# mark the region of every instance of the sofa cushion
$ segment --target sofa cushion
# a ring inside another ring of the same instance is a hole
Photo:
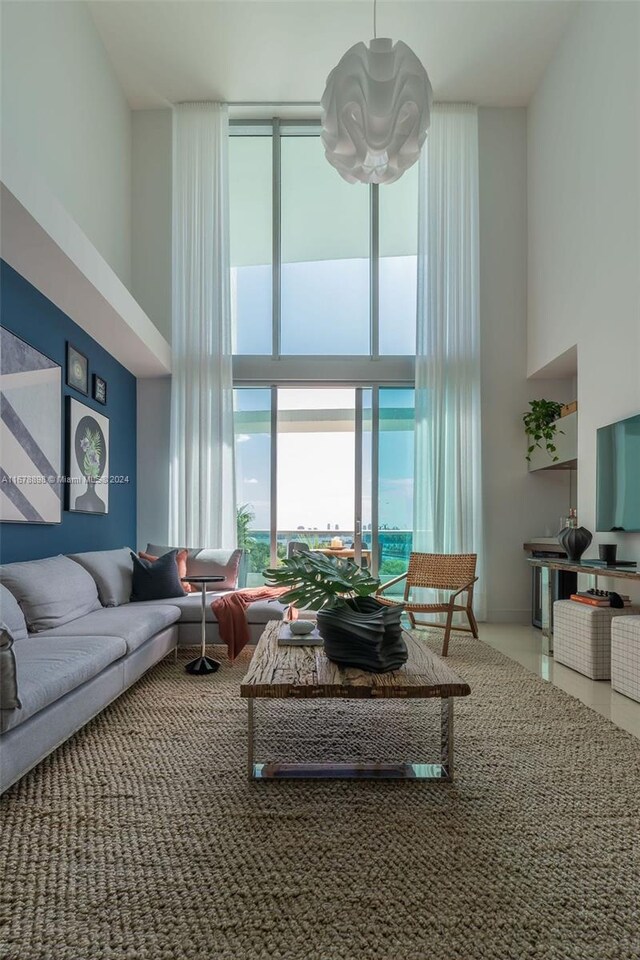
[[[31,637],[15,646],[18,689],[22,705],[20,710],[0,712],[1,729],[3,733],[16,726],[76,688],[94,677],[112,663],[126,655],[126,643],[120,638],[105,636],[82,636],[47,639],[38,636]]]
[[[137,608],[146,608],[160,604],[170,604],[180,609],[179,623],[201,623],[202,609],[202,592],[179,598],[174,598],[163,601],[137,602],[129,605],[130,610]],[[248,624],[265,624],[271,620],[282,618],[286,607],[278,601],[259,600],[249,605],[246,612]],[[205,613],[205,622],[210,623],[216,623],[217,619],[212,611],[212,601],[230,591],[211,591],[206,594]]]
[[[153,601],[132,601],[128,608],[132,611],[138,608],[142,610],[159,605],[170,605],[179,609],[179,622],[188,622],[201,623],[202,592],[188,594],[184,597]],[[211,601],[222,593],[211,591],[206,593],[205,614],[206,622],[217,622],[213,614],[211,606]]]
[[[278,600],[259,600],[249,605],[247,609],[246,614],[248,624],[265,624],[273,620],[277,620],[282,619],[287,607]]]
[[[66,557],[60,555],[51,558],[8,564],[0,566],[0,580],[12,593],[22,608],[29,633],[36,633],[60,626],[77,619],[101,607],[94,579],[82,566]]]
[[[15,655],[13,651],[13,637],[4,624],[0,624],[0,713],[7,711],[14,711],[21,708],[21,702],[18,695]]]
[[[243,550],[189,548],[187,559],[187,576],[224,576],[224,580],[216,585],[220,590],[237,588],[240,564],[243,554]],[[147,547],[147,553],[159,556],[174,548],[149,543]]]
[[[0,619],[5,625],[11,635],[14,642],[21,640],[26,639],[28,633],[25,619],[21,609],[14,595],[2,584],[0,584]]]
[[[178,621],[180,612],[177,606],[169,604],[128,604],[118,607],[101,609],[70,623],[38,635],[44,639],[52,639],[56,637],[98,636],[121,637],[126,643],[127,653],[131,653],[151,637]]]
[[[101,604],[106,607],[114,607],[129,602],[132,590],[133,561],[131,559],[131,548],[124,547],[119,549],[69,554],[68,557],[83,567],[95,580]]]

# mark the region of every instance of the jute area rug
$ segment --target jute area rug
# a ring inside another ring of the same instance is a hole
[[[210,678],[193,678],[168,658],[10,791],[2,800],[3,930],[0,954],[6,960],[365,960],[603,960],[640,958],[640,742],[485,644],[457,634],[452,640],[450,663],[472,686],[472,696],[456,704],[457,777],[454,784],[407,782],[247,782],[245,764],[246,705],[237,694],[251,652]],[[430,760],[437,755],[437,703],[342,703],[259,703],[260,759],[383,758]],[[437,649],[438,639],[421,635]]]

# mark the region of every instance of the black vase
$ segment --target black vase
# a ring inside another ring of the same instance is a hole
[[[402,635],[401,618],[404,607],[384,605],[370,596],[349,600],[335,609],[319,611],[317,617],[318,629],[323,639],[325,654],[332,661],[342,665],[356,667],[372,672],[388,672],[399,668],[408,659],[408,651]]]
[[[592,540],[592,534],[585,527],[565,527],[558,535],[558,541],[565,550],[570,561],[576,562],[580,560],[583,554],[590,544]]]

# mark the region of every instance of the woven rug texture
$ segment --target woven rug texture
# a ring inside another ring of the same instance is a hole
[[[0,956],[5,960],[548,960],[638,960],[640,953],[640,741],[480,641],[459,634],[452,637],[450,664],[471,685],[472,696],[455,702],[456,781],[452,783],[349,781],[248,782],[246,774],[246,702],[239,698],[239,685],[251,657],[249,648],[232,667],[226,662],[214,677],[192,677],[169,657],[1,798],[2,922]],[[437,760],[439,702],[263,701],[257,704],[258,759],[384,759]],[[437,652],[441,636],[420,634]]]

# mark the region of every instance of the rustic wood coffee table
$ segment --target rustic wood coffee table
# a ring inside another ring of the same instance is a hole
[[[384,674],[374,674],[355,668],[340,667],[327,659],[321,646],[282,646],[278,645],[279,620],[268,624],[257,645],[248,671],[241,684],[240,693],[248,703],[248,775],[251,780],[294,778],[337,778],[414,779],[451,781],[453,777],[453,698],[470,695],[470,687],[456,675],[446,662],[428,649],[423,642],[405,632],[404,636],[409,652],[408,662],[399,670]],[[439,698],[441,702],[440,762],[344,763],[255,762],[254,758],[255,702],[258,698],[281,699],[297,698],[302,699],[335,698],[340,699]]]

